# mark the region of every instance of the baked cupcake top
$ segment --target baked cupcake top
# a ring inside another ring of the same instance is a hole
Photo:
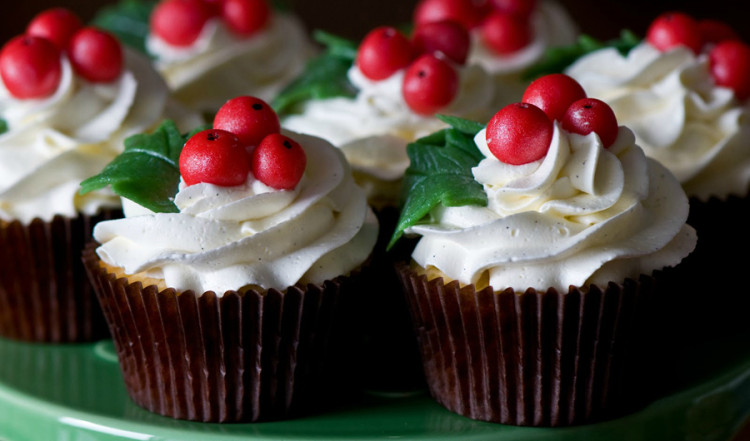
[[[84,27],[75,15],[65,9],[53,9],[42,12],[30,22],[27,33],[6,43],[0,55],[0,114],[5,132],[0,135],[0,218],[7,220],[14,219],[29,223],[35,216],[47,221],[57,214],[74,217],[80,212],[94,215],[101,207],[119,207],[119,201],[112,194],[99,192],[83,196],[76,194],[81,180],[98,172],[122,150],[122,142],[128,136],[156,126],[167,110],[169,96],[166,84],[145,58],[121,46],[118,40],[105,32],[93,27]],[[55,21],[67,23],[68,27],[48,24]],[[67,35],[58,35],[69,29]]]
[[[385,26],[372,29],[359,45],[323,34],[317,36],[329,47],[302,77],[288,87],[275,101],[275,106],[283,114],[282,125],[287,129],[325,138],[342,150],[355,171],[386,181],[399,181],[409,162],[404,150],[407,143],[446,126],[434,114],[441,113],[485,120],[491,116],[489,111],[494,88],[491,78],[480,66],[465,64],[470,42],[467,30],[455,24],[445,22],[442,35],[450,35],[447,41],[434,33],[422,33],[418,27],[410,38],[394,27]],[[398,195],[390,195],[395,201]]]
[[[439,270],[445,277],[481,287],[490,285],[497,291],[510,287],[520,293],[531,287],[542,291],[553,288],[566,293],[569,286],[616,283],[677,264],[695,248],[695,231],[687,225],[688,201],[678,181],[660,164],[644,155],[628,128],[619,125],[605,102],[589,98],[575,98],[559,119],[542,103],[549,97],[559,101],[561,94],[548,92],[558,87],[546,85],[540,93],[543,110],[530,103],[515,103],[500,110],[485,127],[462,122],[447,135],[442,146],[435,145],[437,138],[421,140],[409,146],[413,164],[407,172],[407,196],[395,239],[402,233],[420,236],[411,258],[423,268]],[[456,181],[441,188],[439,180],[463,180],[460,192]],[[455,157],[449,162],[435,159],[440,154]],[[425,199],[427,187],[434,193]],[[447,195],[439,193],[442,188],[448,189]]]
[[[714,197],[725,199],[728,195],[746,196],[750,185],[750,117],[747,99],[750,94],[750,47],[739,41],[733,31],[724,25],[724,33],[717,36],[705,32],[707,20],[700,21],[683,14],[675,12],[662,15],[654,20],[645,39],[627,53],[608,48],[595,51],[578,60],[564,71],[578,80],[587,92],[608,102],[621,122],[633,130],[638,143],[650,157],[655,158],[675,174],[689,196],[704,200]],[[682,32],[682,39],[667,37]]]
[[[125,218],[96,224],[93,237],[102,245],[96,251],[105,263],[124,269],[126,274],[143,274],[148,277],[163,279],[168,287],[200,293],[210,290],[220,294],[249,285],[282,290],[297,283],[319,283],[354,271],[368,258],[376,240],[378,225],[361,189],[355,184],[343,155],[324,140],[288,132],[280,133],[275,114],[263,101],[253,97],[237,97],[223,106],[232,110],[225,114],[220,110],[212,128],[183,137],[170,122],[151,135],[139,135],[128,140],[126,151],[101,174],[83,183],[84,191],[111,183],[117,193],[133,201],[125,204]],[[132,183],[146,174],[148,189],[133,188]],[[144,158],[143,149],[153,152]]]
[[[183,0],[162,0],[158,2],[123,2],[117,6],[100,11],[96,22],[129,35],[131,43],[152,57],[155,66],[164,77],[178,100],[190,108],[211,115],[227,100],[237,95],[253,95],[265,100],[271,100],[284,85],[299,74],[314,51],[304,27],[296,17],[273,7],[265,0],[234,0],[218,2]],[[133,29],[133,22],[140,24],[146,31],[140,33]]]

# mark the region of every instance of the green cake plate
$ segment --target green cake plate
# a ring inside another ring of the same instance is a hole
[[[361,393],[354,402],[288,421],[245,424],[208,424],[174,420],[150,413],[132,403],[126,394],[111,340],[88,344],[64,345],[29,344],[0,339],[0,441],[96,441],[131,440],[175,441],[288,440],[373,440],[377,439],[489,441],[582,440],[633,441],[706,440],[719,441],[732,440],[750,416],[750,335],[740,335],[685,355],[681,364],[686,368],[674,374],[680,378],[679,387],[631,414],[605,422],[566,428],[534,428],[509,426],[475,421],[453,414],[434,402],[423,389],[393,393],[381,391]]]

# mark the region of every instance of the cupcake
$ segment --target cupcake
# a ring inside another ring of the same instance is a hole
[[[288,418],[304,410],[304,405],[320,374],[319,370],[331,337],[339,304],[358,292],[358,280],[372,251],[378,231],[377,221],[340,152],[321,139],[280,130],[272,109],[256,97],[241,96],[231,100],[218,111],[214,127],[183,137],[169,121],[154,133],[138,135],[128,141],[125,152],[99,174],[82,183],[84,192],[109,184],[126,199],[125,218],[97,223],[94,230],[95,242],[83,256],[113,336],[128,393],[135,403],[153,412],[174,418],[210,422],[244,422]]]
[[[470,42],[468,31],[456,23],[445,22],[417,28],[408,36],[394,27],[383,26],[372,29],[359,44],[321,33],[316,34],[327,50],[308,66],[307,71],[276,98],[274,105],[282,114],[282,126],[290,130],[321,137],[328,140],[342,151],[351,165],[355,179],[364,189],[380,220],[381,232],[373,265],[379,279],[370,285],[377,288],[377,295],[362,297],[370,302],[362,306],[370,320],[361,320],[364,337],[362,366],[369,384],[365,388],[413,388],[422,386],[416,343],[403,337],[412,334],[397,277],[392,268],[392,256],[385,253],[385,245],[395,225],[403,174],[409,163],[406,144],[447,126],[436,114],[458,115],[481,120],[489,120],[493,90],[492,79],[479,65],[466,65]],[[409,253],[406,245],[401,252]]]
[[[178,108],[170,104],[167,86],[144,57],[121,47],[119,42],[109,34],[96,28],[83,26],[77,16],[67,10],[57,8],[41,12],[30,22],[26,33],[7,42],[0,53],[0,117],[4,131],[0,136],[0,257],[4,263],[0,278],[0,335],[21,340],[63,342],[95,339],[107,333],[80,262],[80,253],[95,221],[117,215],[120,206],[119,199],[109,192],[95,192],[82,196],[77,194],[80,180],[98,172],[122,150],[122,142],[127,136],[156,126],[164,115]],[[174,113],[192,122],[189,114]]]
[[[416,29],[412,39],[393,27],[383,26],[371,30],[359,45],[339,38],[318,34],[328,48],[304,73],[275,99],[274,106],[282,115],[281,125],[290,130],[322,137],[341,149],[351,165],[357,181],[367,192],[370,203],[377,209],[398,206],[401,179],[409,161],[404,149],[409,142],[446,126],[435,114],[448,114],[486,121],[491,115],[489,104],[493,89],[490,77],[478,66],[465,65],[470,42],[465,29],[447,23],[442,32],[452,38],[440,40],[440,34],[421,34]]]
[[[701,240],[689,262],[696,276],[687,291],[696,293],[713,288],[717,279],[733,278],[744,270],[743,261],[726,252],[730,246],[750,246],[750,234],[746,233],[743,216],[748,210],[748,192],[750,188],[750,108],[747,103],[750,92],[750,47],[741,41],[734,30],[722,23],[707,19],[696,19],[681,12],[669,12],[656,17],[649,27],[645,38],[625,53],[609,47],[597,50],[580,58],[564,71],[579,81],[586,91],[608,102],[621,122],[631,128],[646,155],[659,161],[677,177],[690,199],[691,210],[689,223],[695,227]],[[741,312],[750,307],[746,296],[720,294],[716,301],[706,302],[698,300],[687,302],[681,315],[687,321],[677,328],[697,338],[720,336],[741,326],[748,328]]]
[[[240,95],[252,95],[267,101],[272,99],[284,86],[301,72],[314,50],[303,24],[291,14],[271,7],[266,0],[232,0],[219,2],[204,0],[164,0],[157,2],[124,2],[99,12],[94,21],[129,37],[128,41],[151,56],[158,71],[163,75],[178,101],[190,108],[211,117],[226,100]]]
[[[448,133],[409,145],[412,162],[405,179],[405,205],[392,244],[403,234],[419,237],[410,260],[398,266],[416,330],[429,389],[435,399],[451,411],[476,419],[516,425],[557,426],[586,423],[618,415],[635,407],[644,383],[641,337],[653,301],[670,289],[660,279],[660,273],[678,265],[696,246],[696,232],[686,223],[689,202],[675,177],[638,147],[632,131],[619,124],[605,102],[588,97],[580,98],[576,83],[555,78],[539,90],[526,90],[540,104],[516,103],[501,109],[486,126],[457,120]]]
[[[530,81],[525,75],[525,71],[543,58],[548,49],[573,44],[578,36],[578,28],[568,13],[558,2],[551,0],[521,0],[517,1],[495,0],[484,2],[474,2],[470,0],[422,0],[417,3],[414,13],[414,21],[419,25],[448,20],[459,22],[470,31],[472,43],[468,59],[468,64],[478,64],[493,76],[496,86],[492,109],[497,109],[517,101]]]

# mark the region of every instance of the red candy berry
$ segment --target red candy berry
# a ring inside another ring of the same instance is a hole
[[[709,51],[709,66],[710,72],[716,84],[733,89],[735,95],[739,100],[743,100],[750,96],[750,46],[737,40],[727,40],[717,44]]]
[[[251,36],[264,27],[268,21],[271,15],[271,10],[265,0],[223,0],[221,13],[222,17],[229,28],[236,34],[245,37]]]
[[[234,186],[242,184],[246,181],[250,169],[245,148],[234,134],[222,130],[208,129],[193,135],[185,144],[179,158],[179,165],[181,176],[187,185],[192,185],[200,183],[209,183],[221,186]]]
[[[552,122],[542,110],[532,104],[524,103],[514,103],[505,107],[495,114],[488,124],[485,135],[488,147],[495,157],[502,162],[513,165],[522,165],[541,159],[547,154],[554,130]]]
[[[291,190],[297,185],[305,171],[306,163],[306,153],[297,142],[286,136],[279,134],[271,134],[264,138],[258,147],[251,153],[250,164],[251,170],[257,179],[269,187],[282,190]]]
[[[491,0],[491,3],[494,9],[500,12],[505,13],[512,14],[524,17],[530,17],[536,8],[537,0]]]
[[[473,0],[422,0],[415,6],[413,21],[418,26],[427,23],[449,20],[458,22],[467,29],[471,29],[480,24],[483,17],[483,12],[481,7],[476,5]]]
[[[86,80],[93,82],[108,82],[113,81],[119,77],[123,69],[124,60],[123,51],[120,43],[114,36],[107,32],[93,27],[85,27],[75,33],[70,42],[68,50],[70,61],[75,71]]]
[[[207,21],[213,14],[210,5],[201,0],[163,0],[156,6],[151,15],[150,24],[152,32],[170,45],[181,47],[189,46],[195,42],[200,35]]]
[[[562,120],[569,106],[574,102],[586,97],[585,91],[576,80],[569,76],[564,74],[549,74],[535,80],[528,86],[523,95],[522,102],[532,104],[541,109],[547,114],[550,120]]]
[[[602,101],[594,98],[584,98],[573,103],[568,109],[562,121],[562,128],[569,132],[584,135],[594,132],[599,136],[604,148],[611,146],[617,138],[618,130],[618,125],[616,117],[613,111],[609,105]]]
[[[715,44],[727,40],[741,40],[739,34],[731,27],[726,23],[718,20],[708,19],[698,20],[698,28],[701,36],[705,44]]]
[[[467,59],[470,47],[470,35],[468,31],[456,21],[445,21],[425,23],[417,26],[412,37],[412,43],[417,52],[421,54],[428,53],[441,52],[449,59],[458,64],[464,64]]]
[[[272,108],[261,99],[249,96],[239,96],[228,101],[218,110],[213,123],[213,128],[227,131],[235,134],[246,148],[252,148],[258,146],[267,135],[274,133],[280,133],[280,124],[278,116]]]
[[[533,33],[530,21],[525,17],[504,13],[494,12],[481,24],[480,33],[482,39],[488,47],[498,54],[503,55],[511,54],[525,47],[531,42]]]
[[[690,16],[680,12],[668,12],[659,16],[652,22],[647,31],[646,38],[647,42],[662,52],[667,51],[678,46],[685,46],[697,54],[701,51],[703,40],[697,21]]]
[[[27,35],[31,35],[45,38],[50,41],[61,51],[66,50],[71,38],[84,25],[79,17],[68,9],[59,7],[45,10],[35,16],[30,22],[26,30]]]
[[[367,34],[360,45],[357,55],[356,62],[363,75],[372,80],[380,80],[388,78],[397,71],[407,66],[414,59],[414,50],[410,42],[406,37],[393,27],[383,26],[374,29]]]
[[[61,79],[62,71],[60,52],[53,43],[46,39],[27,35],[14,37],[5,45],[0,53],[0,76],[5,86],[13,97],[21,99],[43,98],[52,95],[58,87]]]
[[[425,54],[411,64],[404,75],[402,90],[403,96],[407,104],[416,114],[431,115],[452,102],[458,91],[459,81],[457,72],[448,62],[432,54]]]

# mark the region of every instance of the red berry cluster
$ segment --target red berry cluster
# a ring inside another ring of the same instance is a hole
[[[224,186],[234,186],[244,184],[250,172],[262,183],[276,189],[293,189],[302,177],[306,166],[306,154],[300,145],[292,139],[280,133],[280,124],[278,116],[266,102],[255,97],[241,96],[227,101],[216,114],[212,128],[197,133],[191,137],[184,146],[179,159],[180,172],[185,183],[190,186],[201,182]]]
[[[657,17],[649,26],[646,36],[646,41],[660,51],[667,51],[678,46],[684,46],[690,49],[694,54],[707,53],[709,58],[710,73],[717,85],[732,89],[738,99],[743,100],[750,97],[750,46],[741,41],[740,37],[730,26],[723,22],[711,19],[697,20],[685,13],[675,11],[665,13]]]
[[[583,135],[596,132],[605,148],[611,146],[616,139],[619,127],[614,113],[608,105],[600,100],[586,97],[585,91],[576,80],[564,74],[550,74],[533,81],[526,89],[521,102],[508,105],[495,114],[488,124],[486,134],[488,147],[495,157],[506,164],[521,165],[542,159],[547,153],[553,133],[553,120],[559,120],[566,131]]]
[[[468,32],[461,26],[453,22],[440,22],[417,27],[410,39],[395,28],[388,26],[375,28],[366,35],[359,48],[355,62],[364,76],[375,81],[385,80],[401,69],[406,69],[402,86],[402,94],[407,105],[416,113],[429,116],[449,104],[458,92],[459,80],[457,71],[453,64],[463,64],[466,60],[470,42]]]
[[[414,22],[418,25],[433,22],[451,20],[459,23],[467,29],[478,29],[480,37],[487,47],[500,55],[508,55],[526,47],[531,41],[533,37],[533,31],[531,17],[536,8],[537,0],[491,0],[487,1],[465,0],[421,0],[417,5],[414,12]]]
[[[162,0],[155,8],[150,19],[151,30],[162,39],[171,45],[179,47],[186,47],[192,45],[198,38],[209,19],[216,17],[220,18],[232,32],[241,37],[250,37],[265,26],[271,16],[271,9],[265,0]]]
[[[5,44],[0,52],[0,76],[9,92],[15,97],[21,99],[43,98],[52,95],[59,85],[62,73],[61,54],[66,52],[72,66],[76,73],[91,82],[109,82],[118,78],[123,68],[123,53],[119,41],[109,33],[93,27],[85,27],[79,17],[67,9],[61,8],[52,8],[44,11],[35,16],[28,25],[25,34],[15,37]]]

